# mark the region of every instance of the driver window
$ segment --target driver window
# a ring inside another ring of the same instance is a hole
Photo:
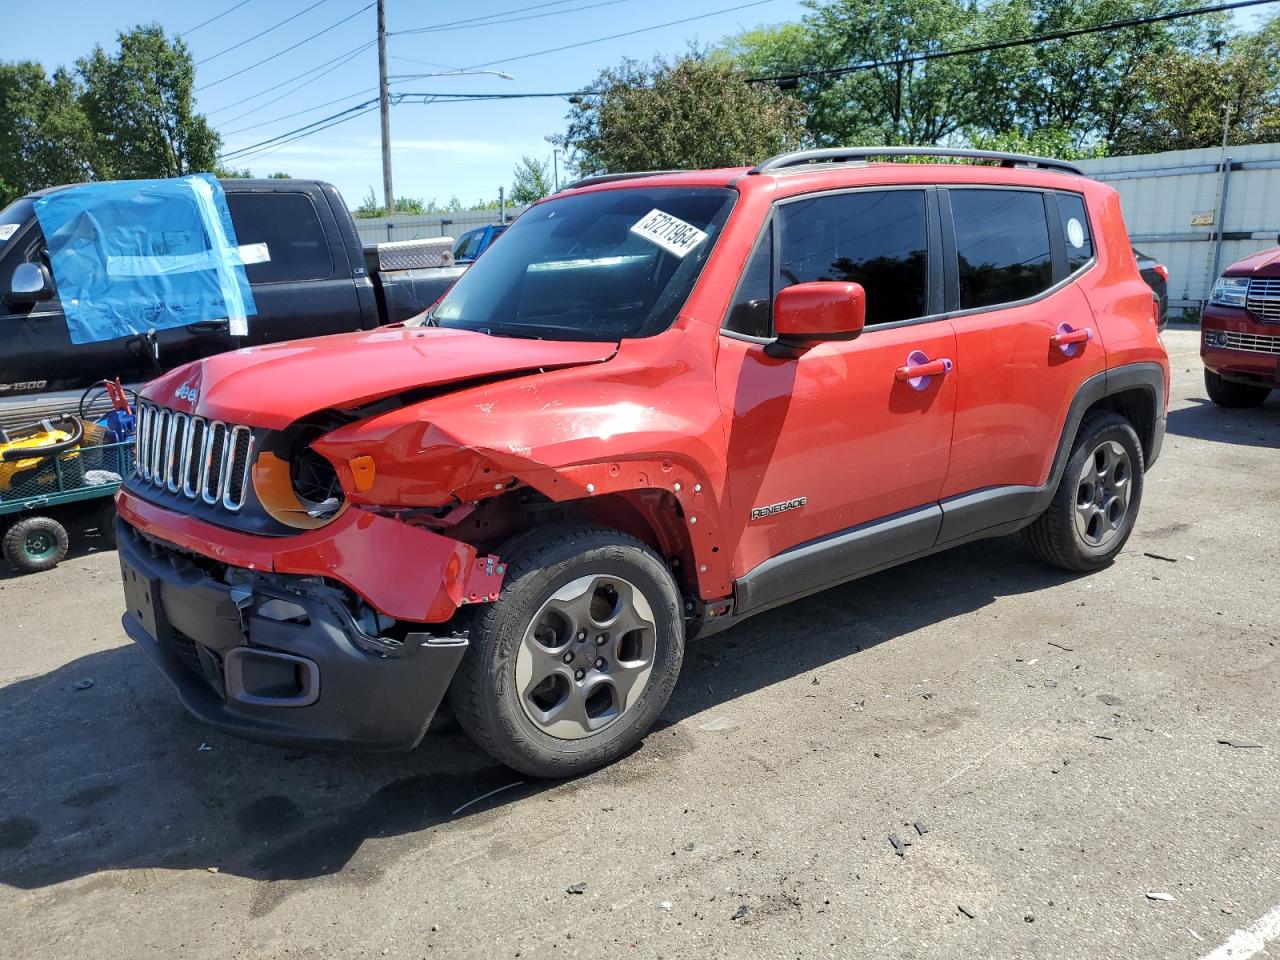
[[[813,281],[847,281],[860,283],[866,291],[866,326],[919,318],[927,314],[927,221],[924,191],[916,190],[862,191],[816,197],[780,205],[776,221],[781,232],[778,288]]]

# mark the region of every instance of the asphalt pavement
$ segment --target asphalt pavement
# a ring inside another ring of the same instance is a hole
[[[436,733],[407,755],[312,753],[247,744],[208,730],[186,715],[165,683],[118,627],[121,599],[115,555],[90,541],[52,573],[0,580],[0,958],[427,957],[788,957],[1245,958],[1280,933],[1280,393],[1258,411],[1220,411],[1205,398],[1194,330],[1167,333],[1174,369],[1168,440],[1148,483],[1136,534],[1112,568],[1084,577],[1042,568],[1013,540],[983,542],[828,591],[689,646],[684,674],[660,725],[635,752],[609,768],[568,783],[531,782],[493,763],[457,732]]]

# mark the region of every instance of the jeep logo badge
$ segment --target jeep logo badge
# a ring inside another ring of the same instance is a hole
[[[198,394],[197,388],[191,383],[185,383],[176,390],[174,395],[177,400],[186,400],[194,407]]]

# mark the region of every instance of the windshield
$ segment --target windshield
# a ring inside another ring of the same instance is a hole
[[[424,322],[506,336],[548,339],[599,341],[651,336],[668,328],[685,302],[724,225],[736,194],[723,188],[629,188],[566,196],[531,208],[506,230],[502,238],[467,270]]]
[[[0,250],[4,249],[20,230],[22,225],[33,216],[33,202],[25,197],[15,201],[0,211]]]

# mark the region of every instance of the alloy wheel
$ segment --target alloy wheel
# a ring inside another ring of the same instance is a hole
[[[622,717],[643,693],[654,665],[657,629],[651,606],[641,591],[631,582],[611,575],[588,575],[567,583],[546,600],[533,618],[517,650],[515,668],[517,693],[527,718],[544,733],[560,739],[580,739],[596,733]]]
[[[1120,534],[1128,511],[1131,488],[1132,468],[1129,454],[1121,444],[1113,440],[1105,440],[1100,443],[1085,460],[1077,480],[1075,507],[1076,530],[1083,541],[1091,547],[1106,549]]]

